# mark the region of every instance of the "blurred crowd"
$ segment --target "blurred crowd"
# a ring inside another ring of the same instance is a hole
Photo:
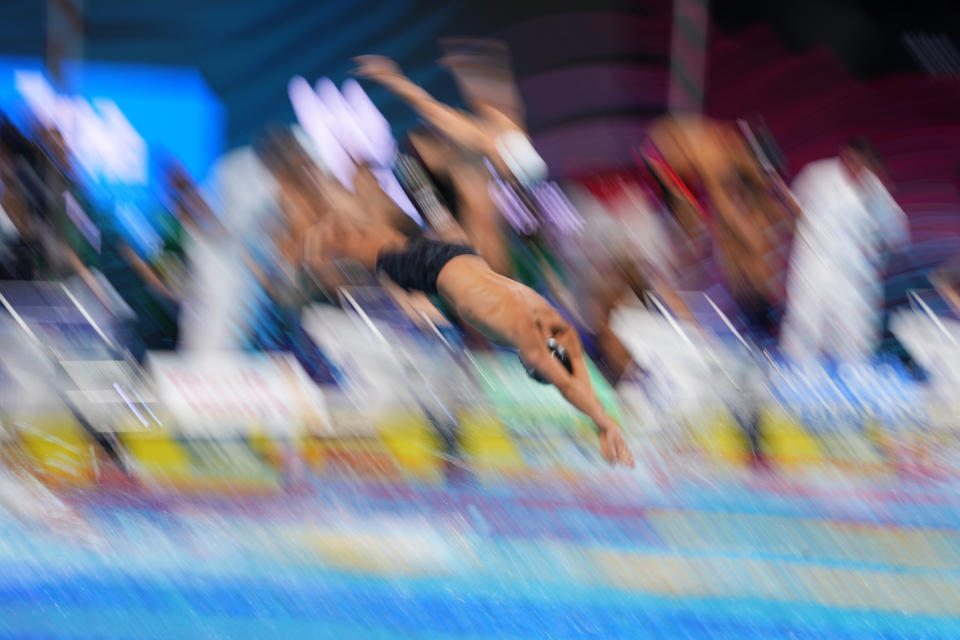
[[[178,317],[186,283],[187,263],[185,249],[188,239],[215,219],[186,171],[172,157],[164,163],[162,193],[155,199],[157,211],[149,211],[153,229],[153,241],[142,247],[120,220],[116,208],[99,204],[80,175],[60,132],[54,126],[43,126],[37,118],[23,131],[12,120],[5,118],[0,126],[0,157],[2,245],[0,249],[0,271],[4,280],[77,281],[116,319],[115,327],[132,352],[142,356],[148,349],[171,349],[178,343]]]
[[[495,272],[528,285],[549,300],[580,333],[589,355],[613,384],[631,372],[633,358],[610,323],[617,308],[644,306],[696,331],[708,331],[699,321],[693,292],[705,291],[718,273],[750,344],[795,359],[865,360],[879,346],[883,280],[889,257],[909,244],[907,219],[892,197],[882,159],[867,139],[850,140],[836,155],[803,168],[789,185],[773,139],[758,123],[715,121],[696,115],[667,115],[651,122],[646,140],[636,147],[631,179],[617,178],[604,197],[580,183],[554,184],[524,127],[524,112],[505,48],[494,42],[452,42],[441,62],[456,78],[467,111],[440,103],[407,78],[392,61],[376,56],[357,58],[356,76],[394,92],[418,113],[422,122],[399,139],[386,180],[382,167],[352,156],[349,171],[333,170],[326,152],[298,126],[270,128],[254,146],[261,184],[245,186],[268,194],[271,214],[253,237],[241,237],[224,208],[244,195],[213,202],[174,158],[165,161],[155,211],[146,212],[154,241],[134,244],[118,223],[115,211],[102,209],[88,195],[57,130],[36,125],[22,131],[7,119],[0,125],[0,278],[8,280],[78,280],[91,291],[113,318],[124,345],[139,359],[150,350],[260,349],[294,351],[315,377],[326,377],[322,355],[300,326],[300,313],[309,304],[341,304],[337,291],[343,286],[381,284],[417,326],[459,325],[457,314],[421,292],[409,292],[375,278],[373,250],[387,238],[431,237],[472,247]],[[934,279],[949,299],[954,281],[947,269]],[[462,325],[470,346],[483,349],[485,343]]]

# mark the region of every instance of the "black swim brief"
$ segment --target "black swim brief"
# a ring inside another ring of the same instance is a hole
[[[474,250],[463,245],[445,243],[424,238],[419,238],[408,243],[403,249],[383,251],[377,258],[377,271],[389,276],[402,289],[420,291],[430,294],[437,294],[437,280],[441,271],[450,260],[461,255],[475,255]]]

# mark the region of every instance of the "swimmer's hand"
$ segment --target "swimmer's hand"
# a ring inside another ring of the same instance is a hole
[[[354,58],[354,61],[358,66],[351,72],[356,76],[373,80],[378,80],[395,77],[403,76],[401,69],[393,60],[384,56],[376,55],[365,55]]]
[[[519,340],[521,360],[530,363],[541,375],[554,385],[571,404],[590,418],[597,427],[602,453],[606,461],[612,465],[619,464],[633,468],[634,459],[623,437],[621,428],[603,408],[592,387],[581,342],[577,333],[561,316],[540,297],[536,295],[537,301],[534,305],[535,331],[529,332],[540,341],[535,349],[528,340]],[[568,372],[564,366],[545,346],[548,337],[554,338],[566,351],[572,366],[572,372]]]
[[[612,418],[598,422],[598,433],[601,447],[601,451],[605,459],[610,465],[620,464],[632,468],[634,467],[634,460],[633,456],[625,442],[621,429]]]

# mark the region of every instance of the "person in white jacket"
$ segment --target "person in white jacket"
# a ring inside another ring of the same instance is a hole
[[[270,193],[268,177],[251,148],[243,148],[229,153],[217,162],[209,188],[205,192],[191,183],[185,184],[179,197],[180,219],[188,233],[185,243],[188,274],[179,317],[179,352],[210,354],[241,350],[248,344],[256,303],[252,276],[243,239],[255,236],[264,217]],[[205,196],[216,195],[216,207],[223,215],[218,215]]]
[[[909,230],[906,217],[878,177],[882,162],[870,143],[862,139],[853,139],[842,148],[839,157],[817,161],[806,166],[795,179],[792,189],[803,210],[803,216],[797,225],[787,281],[788,302],[781,337],[781,351],[796,362],[826,357],[839,361],[861,361],[870,357],[880,340],[880,315],[883,302],[883,268],[889,253],[909,243]]]

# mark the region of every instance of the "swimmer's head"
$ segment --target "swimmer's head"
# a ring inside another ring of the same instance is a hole
[[[546,345],[552,356],[560,362],[571,375],[573,373],[571,360],[566,350],[555,338],[552,337],[547,339]],[[540,371],[523,363],[527,373],[531,378],[543,384],[550,384]]]

